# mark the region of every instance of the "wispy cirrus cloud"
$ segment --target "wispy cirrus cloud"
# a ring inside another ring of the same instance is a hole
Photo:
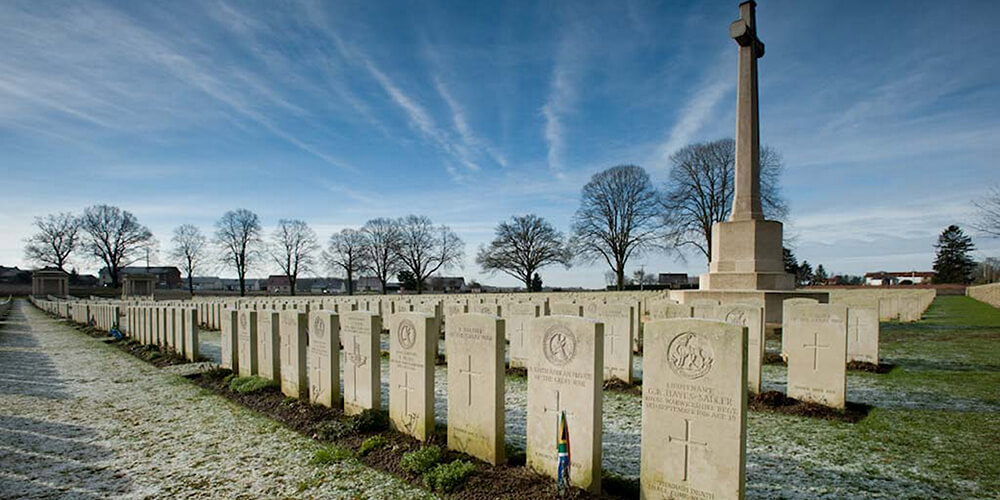
[[[732,51],[728,50],[717,57],[717,62],[706,73],[692,94],[684,105],[664,141],[658,149],[657,155],[660,162],[666,163],[672,154],[696,139],[707,123],[715,117],[714,113],[722,100],[733,92],[736,83],[731,74],[731,69],[733,65]]]
[[[577,42],[573,40],[569,34],[564,34],[557,47],[549,85],[548,97],[541,110],[544,121],[543,135],[547,146],[547,160],[549,169],[557,175],[561,175],[565,165],[566,144],[568,131],[565,123],[566,117],[574,111],[578,94],[577,81],[580,61]]]

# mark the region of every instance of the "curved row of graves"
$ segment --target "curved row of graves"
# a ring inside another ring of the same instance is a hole
[[[381,408],[381,335],[389,334],[389,416],[394,429],[424,441],[434,432],[434,369],[440,337],[444,335],[448,371],[447,446],[490,463],[504,463],[505,364],[527,368],[527,466],[555,478],[565,470],[568,483],[595,492],[601,488],[602,392],[604,381],[615,378],[631,383],[633,354],[643,352],[641,459],[640,483],[644,498],[742,498],[745,478],[746,416],[748,393],[760,393],[766,326],[762,302],[723,304],[705,299],[682,305],[660,293],[595,293],[476,296],[200,299],[168,303],[150,302],[34,300],[35,305],[49,312],[104,329],[118,326],[126,336],[172,349],[197,360],[198,324],[221,329],[221,365],[242,375],[255,375],[278,381],[284,394],[356,414],[368,408]],[[925,296],[886,297],[880,294],[839,292],[826,305],[810,299],[788,299],[783,306],[782,355],[788,360],[788,396],[842,409],[846,398],[846,364],[850,361],[878,362],[878,327],[888,299],[917,310],[930,302]],[[561,439],[572,452],[561,454]]]

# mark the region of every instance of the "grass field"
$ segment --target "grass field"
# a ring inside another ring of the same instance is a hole
[[[848,401],[861,401],[875,407],[865,419],[855,424],[811,420],[804,418],[752,413],[749,422],[748,496],[759,498],[1000,498],[1000,310],[966,297],[938,297],[919,323],[882,323],[880,345],[882,362],[897,365],[889,374],[848,373]],[[771,378],[784,375],[784,366],[767,366]]]

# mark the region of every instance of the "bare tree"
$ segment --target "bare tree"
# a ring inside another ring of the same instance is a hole
[[[496,227],[495,237],[489,245],[480,248],[475,261],[485,270],[492,273],[501,271],[523,282],[527,291],[531,291],[531,283],[535,272],[545,266],[558,263],[570,267],[572,254],[564,240],[564,236],[546,220],[534,214],[515,216],[509,221],[503,221]]]
[[[180,265],[187,275],[189,291],[193,295],[193,275],[204,261],[207,239],[196,226],[189,224],[183,224],[175,229],[172,238],[174,246],[170,252],[170,259]]]
[[[643,168],[632,165],[620,165],[595,174],[583,188],[580,205],[573,217],[571,246],[582,261],[589,262],[603,259],[615,273],[617,290],[623,290],[625,283],[625,266],[629,258],[640,255],[654,246],[658,230],[657,217],[660,206],[659,195]]]
[[[65,212],[35,218],[35,225],[40,231],[26,240],[25,253],[25,260],[44,266],[50,265],[64,271],[70,255],[76,250],[80,243],[80,222],[73,214]]]
[[[422,293],[424,281],[437,271],[447,269],[461,262],[464,254],[464,244],[450,228],[443,225],[434,227],[430,219],[425,216],[410,215],[398,220],[400,237],[397,255],[403,267],[412,273],[416,281],[417,293]]]
[[[643,290],[644,285],[649,285],[656,284],[658,277],[654,274],[645,272],[644,268],[640,268],[634,270],[632,274],[633,283],[640,285],[640,290]]]
[[[671,156],[672,166],[663,198],[663,218],[669,243],[676,248],[691,246],[696,248],[711,261],[711,230],[713,225],[728,218],[732,209],[735,181],[735,142],[731,139],[720,139],[715,141],[688,145]],[[781,220],[787,216],[787,206],[780,194],[779,181],[783,168],[781,155],[766,145],[761,151],[761,201],[766,219]]]
[[[150,230],[145,226],[141,225],[133,214],[114,206],[104,205],[97,205],[86,208],[80,219],[81,228],[87,235],[85,246],[93,257],[105,264],[113,286],[119,285],[120,270],[135,262],[142,256],[148,256],[148,252],[154,250],[155,240]]]
[[[398,251],[400,236],[399,225],[397,221],[386,218],[377,218],[367,221],[361,231],[365,239],[364,246],[364,261],[369,269],[375,276],[379,280],[383,294],[387,293],[388,280],[402,269]]]
[[[330,267],[344,272],[347,282],[347,295],[354,295],[354,281],[355,274],[369,267],[367,261],[368,239],[362,231],[348,228],[330,236],[328,249],[324,254],[324,258]]]
[[[1000,186],[994,186],[984,198],[977,200],[973,202],[977,210],[978,220],[974,223],[973,227],[982,233],[996,238],[1000,238]]]
[[[246,288],[245,284],[246,274],[252,262],[258,258],[260,250],[259,246],[261,242],[261,227],[258,216],[254,213],[246,209],[238,209],[225,213],[216,223],[215,243],[222,248],[221,261],[224,265],[232,265],[237,272],[240,288],[240,295],[245,296]]]
[[[318,241],[315,233],[305,222],[298,220],[281,219],[272,237],[273,241],[271,253],[273,258],[289,282],[291,296],[296,295],[296,286],[298,277],[301,273],[310,272],[315,262],[314,255],[319,249]]]

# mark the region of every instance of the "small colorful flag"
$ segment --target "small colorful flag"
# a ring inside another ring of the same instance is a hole
[[[565,410],[559,413],[558,421],[557,448],[558,459],[557,482],[557,487],[560,494],[564,493],[570,487],[570,465],[571,461],[570,452],[570,442],[568,425]]]

